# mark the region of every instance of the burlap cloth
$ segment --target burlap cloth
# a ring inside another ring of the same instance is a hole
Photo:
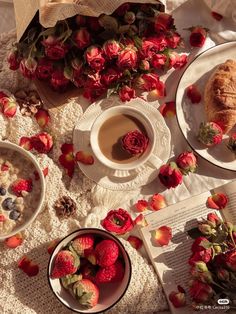
[[[8,249],[0,242],[0,313],[28,314],[33,313],[41,314],[54,313],[61,314],[69,312],[54,296],[48,285],[47,276],[47,266],[49,258],[47,251],[47,246],[50,240],[62,237],[84,225],[93,225],[91,218],[87,222],[86,217],[94,206],[93,197],[93,191],[97,186],[83,175],[77,167],[72,180],[68,178],[58,164],[58,158],[61,153],[60,149],[61,143],[72,141],[72,132],[75,122],[82,113],[81,107],[77,103],[71,102],[58,108],[49,110],[52,120],[47,131],[53,136],[55,144],[53,150],[49,155],[40,155],[36,156],[43,168],[49,167],[49,174],[46,180],[46,195],[45,206],[35,221],[24,233],[26,238],[23,244],[15,249]],[[133,249],[126,240],[122,240],[130,256],[133,269],[131,283],[124,297],[109,313],[153,313],[168,308],[161,286],[153,269],[142,256]],[[33,135],[41,130],[33,118],[23,116],[19,113],[12,119],[6,119],[0,113],[0,139],[5,139],[18,144],[20,137]],[[7,69],[6,56],[16,38],[15,31],[0,36],[0,87],[14,92],[20,88],[27,87],[29,83],[23,79],[21,75]],[[60,220],[56,215],[53,206],[56,199],[63,195],[68,195],[74,199],[77,204],[77,210],[75,218]],[[40,271],[38,276],[30,278],[17,268],[17,261],[25,254],[40,265]],[[100,219],[104,213],[98,212],[96,218]]]

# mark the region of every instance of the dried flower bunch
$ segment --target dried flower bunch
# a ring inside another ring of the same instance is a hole
[[[187,63],[187,55],[179,55],[172,50],[177,48],[181,41],[180,35],[176,32],[173,19],[171,15],[159,11],[159,4],[132,4],[126,3],[121,6],[111,15],[103,14],[99,17],[77,16],[58,22],[54,27],[46,29],[40,26],[36,26],[30,29],[25,37],[20,43],[16,43],[13,51],[9,54],[8,59],[10,69],[15,70],[19,69],[26,78],[43,80],[48,82],[54,90],[61,92],[65,91],[72,84],[79,88],[83,88],[83,96],[92,101],[105,94],[118,93],[122,101],[128,101],[136,96],[136,89],[143,91],[154,91],[158,98],[165,95],[165,85],[160,80],[155,70],[167,70],[173,67],[178,69]]]

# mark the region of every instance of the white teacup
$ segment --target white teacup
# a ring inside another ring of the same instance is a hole
[[[157,140],[155,132],[151,122],[149,118],[144,114],[137,109],[130,107],[127,105],[119,105],[107,109],[101,114],[97,117],[92,126],[90,136],[90,141],[92,149],[94,154],[101,163],[110,168],[116,170],[132,170],[139,167],[147,162],[155,168],[159,168],[162,162],[153,152],[156,141]],[[138,159],[125,163],[121,163],[115,162],[107,158],[102,152],[99,146],[99,141],[98,139],[99,131],[104,122],[113,117],[120,114],[124,114],[129,115],[135,118],[140,121],[143,125],[147,133],[149,140],[148,146],[145,151]]]

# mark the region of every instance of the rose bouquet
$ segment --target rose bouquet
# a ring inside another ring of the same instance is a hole
[[[10,69],[15,70],[19,69],[26,78],[46,81],[55,91],[62,92],[72,86],[83,89],[83,96],[92,101],[105,94],[118,93],[122,101],[128,101],[136,96],[136,89],[147,91],[155,90],[158,97],[165,96],[165,85],[160,80],[156,70],[167,70],[173,67],[178,68],[182,67],[187,61],[186,55],[178,55],[173,49],[177,48],[181,41],[181,37],[176,31],[172,16],[158,11],[158,4],[135,4],[125,3],[110,15],[103,14],[98,17],[93,17],[78,15],[59,22],[52,28],[44,28],[39,24],[31,28],[23,38],[21,42],[16,43],[8,58]]]
[[[192,279],[190,283],[190,295],[193,301],[193,305],[198,308],[203,304],[212,305],[217,304],[218,299],[228,299],[230,304],[231,309],[234,308],[236,299],[236,247],[235,243],[236,239],[236,226],[229,222],[222,221],[215,213],[209,213],[206,220],[199,222],[197,231],[199,236],[195,240],[191,248],[192,254],[189,260],[191,267],[190,274],[191,272]]]

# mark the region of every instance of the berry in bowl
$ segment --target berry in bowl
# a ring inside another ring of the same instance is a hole
[[[44,177],[39,165],[33,156],[33,155],[16,145],[5,141],[0,141],[0,240],[7,238],[23,230],[35,219],[41,208],[43,203],[45,191]]]
[[[85,228],[74,232],[64,238],[55,248],[49,261],[48,270],[48,278],[50,287],[57,298],[68,308],[78,313],[99,313],[109,309],[115,305],[120,300],[127,290],[131,277],[131,263],[128,254],[120,241],[114,236],[106,231],[94,228]]]

